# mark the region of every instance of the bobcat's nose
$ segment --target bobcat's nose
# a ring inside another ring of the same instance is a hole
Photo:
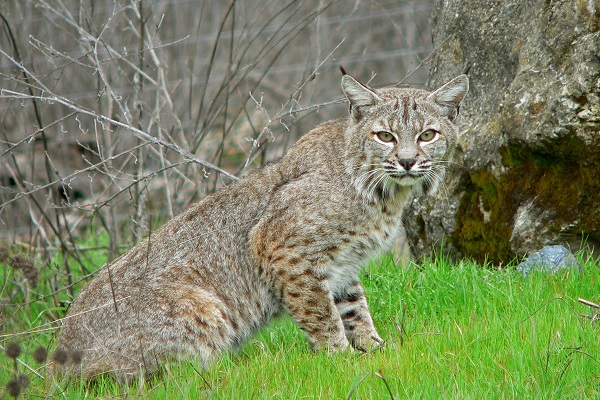
[[[412,159],[402,159],[398,160],[399,164],[407,171],[409,171],[416,163],[417,161],[418,160],[410,158]]]

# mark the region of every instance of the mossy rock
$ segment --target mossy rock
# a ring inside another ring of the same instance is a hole
[[[456,257],[466,257],[499,265],[536,251],[548,244],[563,244],[575,251],[584,246],[600,255],[600,19],[594,14],[572,2],[557,2],[550,7],[542,0],[510,0],[493,4],[483,0],[437,0],[433,18],[435,23],[433,37],[435,50],[431,66],[432,87],[471,63],[471,89],[461,110],[461,145],[451,171],[444,187],[433,197],[416,199],[405,211],[404,220],[408,240],[415,256],[422,257],[440,249]]]

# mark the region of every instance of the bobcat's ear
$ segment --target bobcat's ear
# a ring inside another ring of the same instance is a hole
[[[362,113],[363,108],[373,106],[382,99],[370,88],[354,79],[349,75],[345,74],[342,76],[341,85],[346,97],[349,102],[349,111],[355,121],[359,121],[362,117],[363,111]]]
[[[465,73],[456,77],[429,95],[428,95],[427,99],[433,101],[447,110],[448,118],[452,121],[458,116],[461,103],[469,89],[469,78]]]

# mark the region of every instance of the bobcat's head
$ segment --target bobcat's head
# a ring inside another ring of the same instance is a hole
[[[342,78],[342,88],[350,104],[350,122],[345,133],[348,144],[345,159],[350,161],[347,167],[359,191],[371,201],[383,200],[393,194],[401,187],[421,189],[428,193],[435,191],[442,180],[455,148],[457,137],[457,129],[454,121],[459,112],[460,104],[468,90],[468,77],[463,73],[433,92],[414,89],[389,88],[373,89],[345,74]]]

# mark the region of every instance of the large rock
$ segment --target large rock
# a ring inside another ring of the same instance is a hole
[[[416,199],[403,215],[408,238],[414,256],[421,257],[441,248],[454,255],[499,263],[510,261],[516,256],[533,252],[548,244],[565,244],[575,251],[585,242],[600,252],[600,6],[597,0],[513,0],[499,1],[477,0],[436,0],[433,16],[434,52],[429,86],[434,87],[460,72],[466,64],[471,64],[471,90],[461,110],[462,137],[461,146],[444,187],[434,197]]]

